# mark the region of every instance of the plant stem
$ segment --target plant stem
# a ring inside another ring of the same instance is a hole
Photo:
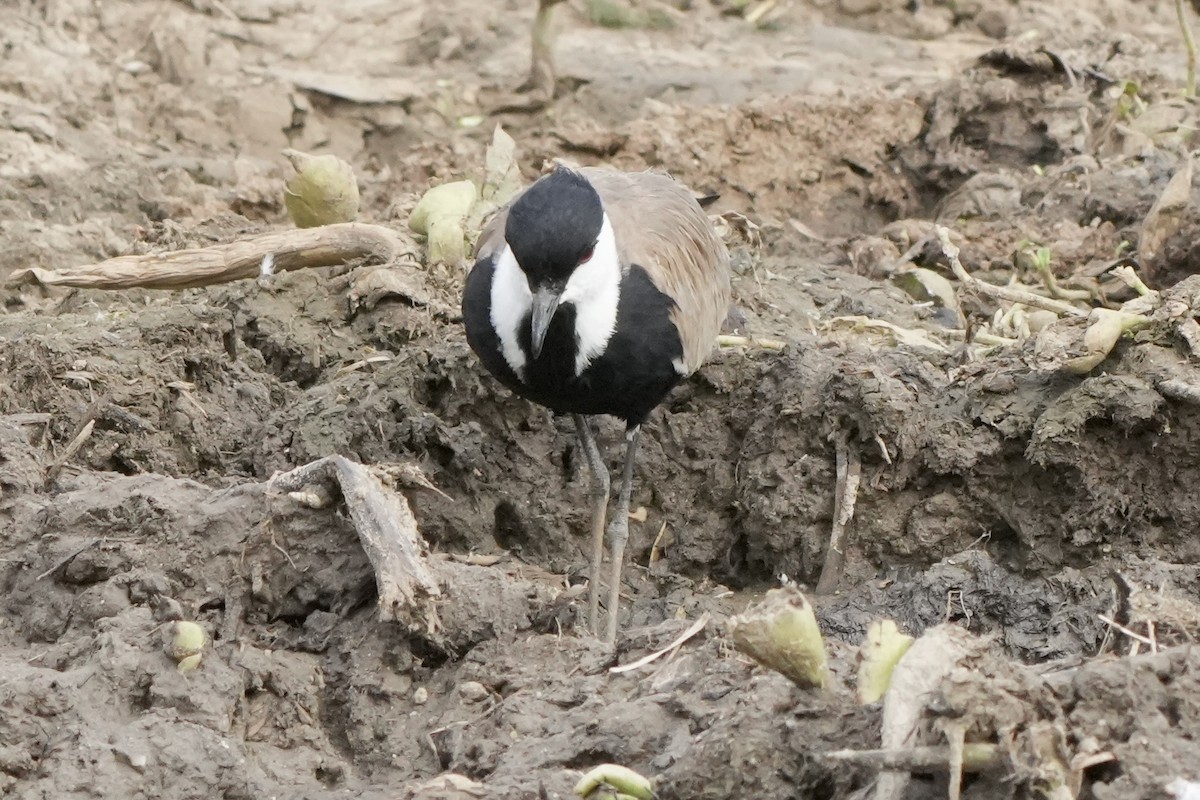
[[[1175,0],[1178,21],[1183,37],[1187,58],[1187,84],[1185,90],[1185,97],[1196,97],[1196,66],[1197,56],[1195,40],[1187,20],[1183,0]]]

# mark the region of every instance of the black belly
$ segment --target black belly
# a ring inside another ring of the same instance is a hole
[[[669,317],[674,302],[656,288],[642,268],[634,266],[622,281],[616,328],[604,352],[590,363],[583,373],[576,376],[575,308],[570,304],[561,305],[551,323],[538,360],[529,359],[529,316],[522,322],[521,345],[527,359],[525,381],[519,380],[501,353],[499,339],[490,323],[493,264],[490,259],[478,263],[468,276],[463,299],[463,316],[468,342],[488,370],[515,393],[559,413],[604,414],[618,417],[631,426],[641,424],[681,378],[673,363],[682,358],[682,345],[677,328]]]

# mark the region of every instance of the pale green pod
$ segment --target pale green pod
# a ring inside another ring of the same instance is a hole
[[[632,769],[616,764],[602,764],[592,769],[582,777],[575,787],[575,793],[584,798],[588,797],[600,787],[606,785],[616,790],[618,798],[626,796],[635,800],[652,800],[654,794],[651,781]]]
[[[857,694],[859,702],[864,705],[875,702],[883,697],[890,683],[892,673],[899,660],[913,643],[914,638],[901,632],[894,621],[886,619],[875,621],[869,626],[861,649],[857,677]]]
[[[301,229],[356,221],[359,209],[359,190],[353,169],[347,162],[331,154],[316,156],[289,149],[283,151],[297,172],[286,184],[284,195],[285,206],[293,223]]]

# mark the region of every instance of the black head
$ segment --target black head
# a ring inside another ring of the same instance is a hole
[[[560,168],[532,185],[510,208],[506,222],[505,237],[518,263],[525,273],[532,287],[554,287],[560,291],[576,267],[590,258],[603,224],[603,210],[599,196],[590,183],[580,174],[568,169]]]

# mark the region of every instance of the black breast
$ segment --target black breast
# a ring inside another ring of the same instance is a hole
[[[682,342],[670,315],[675,303],[654,286],[643,269],[635,265],[622,281],[616,329],[605,351],[591,362],[581,375],[576,376],[575,308],[570,304],[561,305],[550,325],[540,358],[529,362],[529,318],[523,322],[521,344],[527,359],[525,381],[519,380],[502,356],[499,339],[490,322],[490,289],[494,267],[491,259],[479,262],[468,277],[463,302],[463,316],[469,344],[492,374],[516,393],[558,413],[605,414],[618,417],[630,425],[641,424],[681,377],[673,364],[682,358]]]

